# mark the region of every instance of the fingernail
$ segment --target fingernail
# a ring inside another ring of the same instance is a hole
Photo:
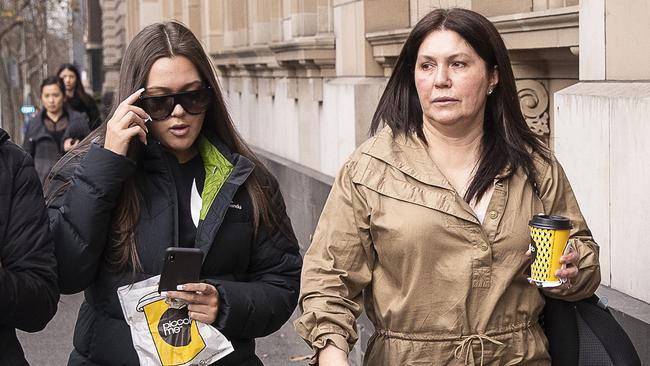
[[[162,291],[160,294],[161,297],[168,297],[167,294],[167,292],[166,291]]]
[[[184,285],[180,284],[182,285],[177,285],[177,290],[182,291],[184,290]]]
[[[140,93],[142,92],[146,89],[144,87],[139,89],[135,92]]]

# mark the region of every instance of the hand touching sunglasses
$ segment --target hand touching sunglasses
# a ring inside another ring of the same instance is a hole
[[[201,89],[161,95],[144,95],[139,98],[135,104],[141,108],[154,120],[163,120],[169,117],[172,113],[176,105],[180,104],[187,113],[195,115],[205,112],[212,100],[212,91],[209,86]]]

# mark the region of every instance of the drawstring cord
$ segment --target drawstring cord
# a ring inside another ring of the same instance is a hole
[[[454,351],[454,355],[456,359],[460,359],[465,352],[465,365],[467,365],[469,361],[469,356],[472,351],[472,344],[474,340],[478,340],[480,342],[481,350],[481,359],[480,366],[483,366],[484,348],[484,340],[488,341],[499,346],[503,345],[503,343],[485,335],[473,334],[475,335],[466,336]]]

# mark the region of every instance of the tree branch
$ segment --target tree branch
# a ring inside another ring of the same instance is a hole
[[[14,13],[15,14],[13,18],[14,18],[13,22],[8,26],[0,31],[0,40],[8,33],[14,28],[18,25],[24,22],[24,19],[20,19],[18,14],[20,14],[30,5],[30,1],[28,0],[24,0],[23,2]]]
[[[11,30],[22,23],[22,21],[14,20],[10,25],[0,31],[0,40],[4,38]]]
[[[36,50],[29,55],[28,55],[24,58],[18,61],[19,66],[20,65],[31,62],[34,59],[42,53],[40,52],[42,52],[40,48],[37,48]],[[41,67],[40,64],[39,67]]]

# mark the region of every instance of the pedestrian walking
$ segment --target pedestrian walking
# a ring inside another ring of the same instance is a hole
[[[87,117],[90,130],[93,130],[101,124],[101,120],[98,108],[93,97],[86,93],[85,89],[81,80],[80,74],[77,67],[72,64],[67,63],[61,65],[56,75],[62,79],[65,87],[66,102],[71,108],[80,113],[84,113]]]
[[[9,140],[9,135],[0,128],[0,365],[28,365],[16,335],[16,329],[28,332],[41,331],[56,313],[59,296],[55,266],[54,248],[48,227],[48,219],[41,184],[30,156],[18,146]]]
[[[505,45],[495,27],[485,17],[466,9],[435,10],[423,17],[409,34],[372,120],[371,131],[375,135],[358,148],[340,171],[326,204],[305,259],[299,303],[304,314],[294,322],[297,331],[314,349],[320,366],[347,365],[347,355],[359,337],[355,321],[364,309],[375,328],[364,357],[364,365],[550,365],[548,343],[538,319],[545,303],[543,295],[572,301],[592,296],[600,281],[598,252],[560,163],[529,129],[520,110],[515,82]],[[556,274],[568,281],[560,287],[539,289],[528,282],[525,273],[530,265],[528,220],[541,211],[569,217],[573,224],[569,241],[575,250],[561,257],[563,268]]]
[[[65,106],[64,102],[65,89],[60,78],[52,75],[43,81],[40,88],[41,94],[42,109],[29,124],[25,134],[23,148],[33,157],[35,168],[42,183],[54,165],[62,156],[89,133],[88,125],[85,116]]]
[[[232,342],[235,351],[213,365],[262,365],[255,353],[255,338],[269,335],[286,322],[296,306],[302,260],[277,182],[238,134],[228,113],[209,58],[192,32],[177,22],[151,24],[137,34],[127,48],[121,66],[117,99],[109,118],[54,167],[47,191],[62,293],[86,292],[78,318],[69,365],[131,365],[139,362],[116,292],[118,287],[141,281],[161,273],[166,249],[171,246],[200,248],[204,256],[200,283],[184,284],[184,291],[168,291],[169,299],[185,301],[191,319],[213,326]]]

